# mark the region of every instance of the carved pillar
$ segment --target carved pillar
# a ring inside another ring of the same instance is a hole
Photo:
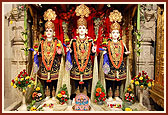
[[[143,70],[146,72],[147,72],[148,76],[150,76],[153,80],[154,76],[154,45],[153,45],[155,41],[155,35],[156,21],[156,15],[157,5],[141,5],[141,20],[140,31],[142,43],[141,44],[141,53],[139,57],[136,56],[137,61],[136,66],[136,74],[137,74]],[[145,20],[142,20],[143,19]]]
[[[21,33],[22,32],[24,32],[24,12],[22,12],[22,16],[20,17],[18,17],[17,13],[18,13],[16,8],[13,6],[17,6],[16,5],[12,5],[13,7],[12,13],[14,17],[14,19],[12,18],[13,23],[8,25],[7,21],[5,21],[5,38],[3,38],[5,43],[5,50],[4,48],[5,56],[6,56],[5,59],[9,60],[4,62],[5,70],[5,77],[4,75],[5,81],[5,85],[4,83],[5,89],[5,98],[8,98],[6,99],[5,100],[5,106],[9,107],[9,106],[15,102],[19,102],[20,99],[16,90],[17,89],[12,88],[10,85],[11,80],[15,78],[21,70],[26,69],[26,65],[27,61],[26,62],[26,57],[23,50],[20,49],[24,48],[24,41],[23,43],[24,38]],[[8,82],[6,82],[6,79],[8,79]],[[6,34],[7,33],[9,34]],[[10,60],[10,63],[9,61]],[[7,94],[9,95],[6,95]]]
[[[148,76],[152,79],[154,79],[154,52],[156,36],[155,37],[156,33],[155,29],[156,27],[157,9],[157,5],[156,4],[150,5],[145,4],[140,6],[141,7],[140,20],[140,32],[141,42],[142,40],[141,45],[140,49],[141,49],[140,55],[138,58],[136,54],[135,53],[136,67],[136,75],[138,75],[138,73],[143,71],[147,72]],[[149,94],[148,90],[144,90],[143,101],[143,105],[147,107],[150,111],[151,109],[151,105],[149,99]],[[138,92],[137,90],[137,95],[139,99],[139,96]]]

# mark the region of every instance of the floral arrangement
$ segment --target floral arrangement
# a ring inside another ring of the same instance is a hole
[[[125,93],[124,99],[125,101],[133,103],[135,99],[134,93],[132,87],[131,89],[131,85],[129,85],[126,90]]]
[[[24,93],[26,92],[27,86],[29,88],[33,86],[34,84],[35,79],[33,78],[29,78],[31,77],[27,75],[29,74],[27,74],[25,69],[22,71],[21,71],[15,79],[12,79],[11,86],[15,87],[13,88],[18,88],[20,90]]]
[[[109,107],[114,108],[121,108],[121,104],[108,104]]]
[[[95,102],[98,102],[103,101],[103,103],[106,99],[106,95],[105,90],[103,86],[100,82],[101,81],[98,81],[95,89]]]
[[[69,95],[67,89],[66,84],[64,84],[63,87],[61,87],[59,92],[58,93],[56,97],[59,101],[61,104],[61,105],[65,104],[65,101],[66,103],[69,99]]]
[[[38,102],[39,100],[40,102],[43,98],[42,99],[42,94],[40,90],[40,87],[36,87],[32,95],[32,99]]]
[[[46,107],[53,108],[53,105],[55,104],[51,103],[49,104],[45,104],[41,107]]]
[[[146,72],[142,71],[142,74],[140,73],[131,80],[132,85],[134,82],[135,84],[135,86],[140,86],[141,90],[142,89],[146,88],[144,89],[148,88],[146,87],[151,88],[152,85],[154,85],[154,80],[150,79],[150,78],[147,74]]]
[[[34,100],[37,102],[42,100],[43,98],[44,100],[44,94],[43,87],[39,81],[36,87],[35,87],[31,96],[33,101]]]

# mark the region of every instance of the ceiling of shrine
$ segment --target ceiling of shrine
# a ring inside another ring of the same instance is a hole
[[[64,13],[62,12],[67,12],[72,8],[74,7],[75,8],[80,4],[41,4],[41,7],[37,5],[33,5],[31,6],[35,7],[38,11],[43,12],[50,8],[59,10],[59,12]],[[112,9],[116,9],[123,13],[128,12],[126,11],[130,8],[132,8],[138,5],[134,4],[110,4],[110,6]],[[110,7],[106,4],[85,4],[89,7],[93,7],[95,10],[99,11],[103,11],[109,8]]]

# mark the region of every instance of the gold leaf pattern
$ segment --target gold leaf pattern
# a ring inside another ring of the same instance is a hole
[[[55,20],[56,16],[57,16],[55,12],[56,11],[51,10],[53,9],[47,9],[49,10],[45,11],[43,16],[44,18],[44,20],[49,20],[47,21],[54,20]]]
[[[122,17],[121,13],[117,10],[113,10],[113,12],[110,12],[109,18],[111,22],[116,22],[114,21],[121,22]]]

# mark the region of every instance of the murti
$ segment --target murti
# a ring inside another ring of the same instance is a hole
[[[91,54],[96,53],[92,51],[93,45],[93,40],[89,37],[87,35],[88,32],[87,27],[87,22],[85,18],[83,16],[88,17],[90,13],[89,9],[86,5],[82,4],[83,5],[78,6],[75,11],[77,16],[81,16],[80,17],[77,21],[77,28],[76,32],[78,35],[72,39],[70,43],[70,47],[73,48],[73,52],[72,53],[74,58],[73,58],[72,62],[73,66],[70,72],[70,75],[71,79],[75,80],[75,82],[76,84],[84,84],[83,80],[87,80],[92,79],[93,73],[92,68],[92,62],[90,58]],[[77,80],[80,80],[79,83],[77,83],[76,79]]]
[[[115,90],[117,87],[118,85],[120,88],[121,82],[120,80],[122,80],[126,79],[126,69],[125,65],[123,61],[123,57],[125,52],[124,51],[128,52],[127,51],[127,47],[126,49],[125,45],[122,40],[121,41],[119,30],[120,32],[120,24],[117,22],[121,22],[122,17],[120,12],[117,10],[112,10],[114,11],[110,13],[109,18],[112,23],[110,26],[110,38],[106,41],[108,41],[107,45],[107,49],[108,57],[110,61],[109,62],[109,69],[108,74],[106,71],[105,75],[107,87],[106,90],[108,91],[111,86],[113,85],[113,96],[114,98],[114,94]],[[113,84],[115,80],[115,87]],[[113,83],[111,82],[109,81],[113,81]]]
[[[41,66],[38,73],[40,79],[49,81],[50,83],[52,79],[53,80],[57,80],[58,78],[58,74],[60,67],[60,58],[58,58],[62,55],[60,55],[62,52],[63,51],[61,45],[61,41],[57,40],[57,38],[53,36],[55,36],[55,28],[54,23],[50,20],[55,20],[56,16],[55,11],[51,10],[53,9],[48,9],[48,10],[44,12],[44,20],[48,20],[47,21],[45,24],[45,32],[44,37],[41,38],[41,43],[39,47],[39,56],[42,57],[42,61]],[[53,92],[51,91],[53,86],[50,87],[50,92]],[[59,43],[60,45],[60,46],[58,45]]]

